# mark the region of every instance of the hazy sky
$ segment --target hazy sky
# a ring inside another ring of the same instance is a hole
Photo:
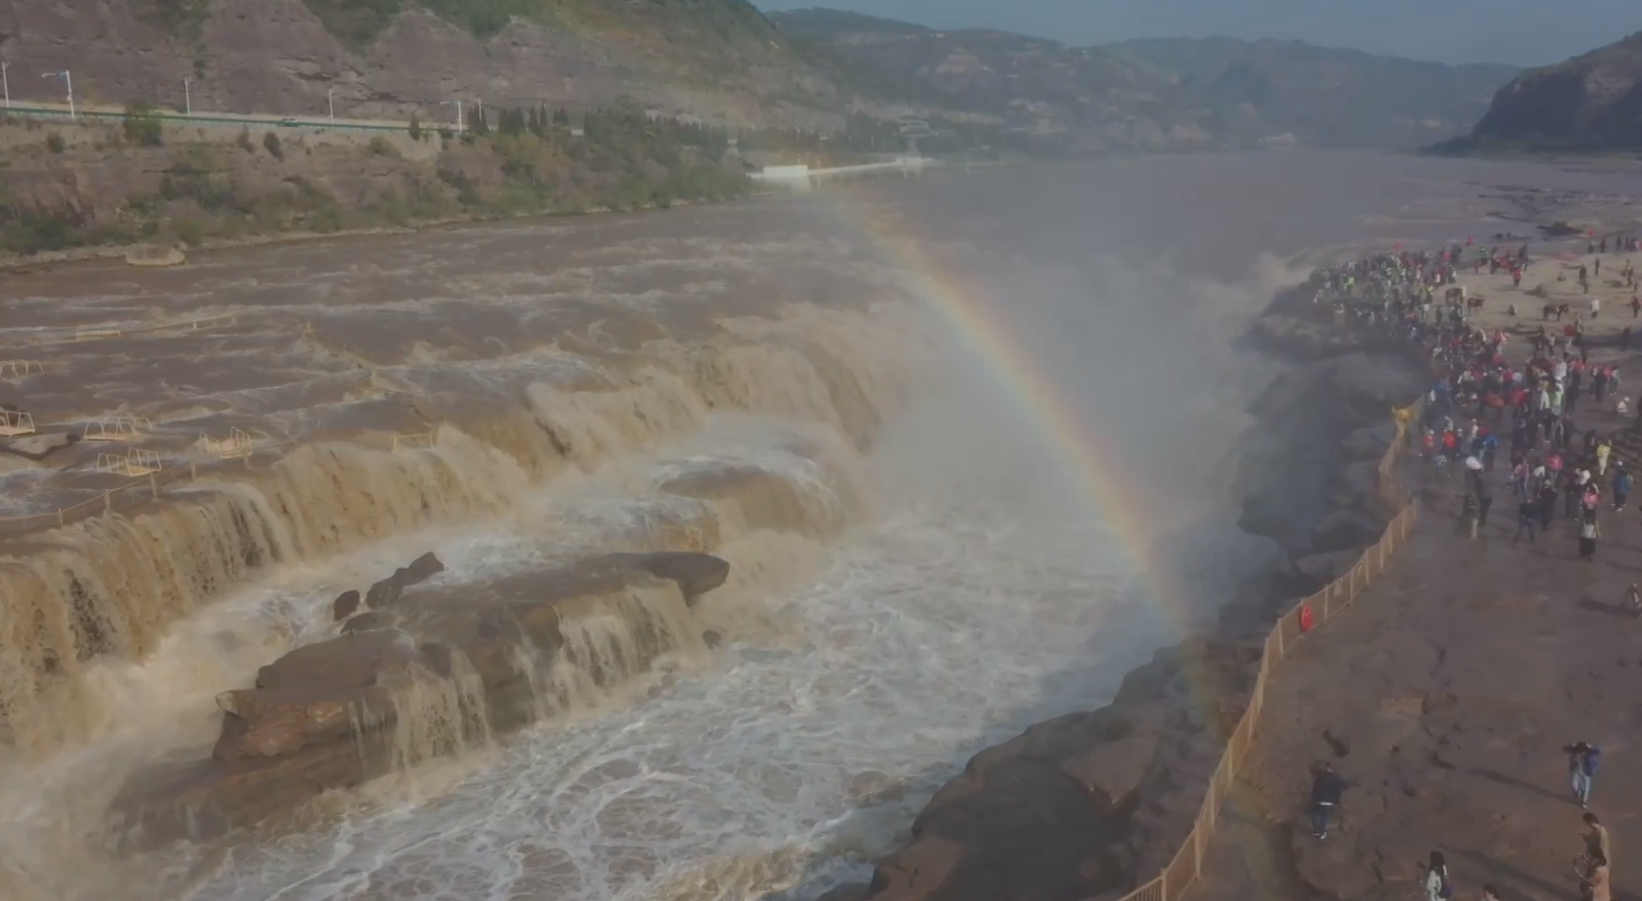
[[[1521,65],[1540,65],[1563,60],[1642,29],[1642,0],[752,0],[762,8],[776,10],[825,5],[943,28],[988,27],[1053,38],[1070,44],[1094,44],[1139,37],[1204,36],[1296,38],[1320,45],[1352,47],[1371,52],[1450,62],[1500,62]]]

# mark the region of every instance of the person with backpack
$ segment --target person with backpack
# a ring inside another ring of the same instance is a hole
[[[1450,883],[1443,853],[1433,850],[1430,855],[1424,886],[1427,897],[1426,901],[1446,901],[1454,896]]]
[[[1594,776],[1597,771],[1600,755],[1600,749],[1583,741],[1564,747],[1563,752],[1568,755],[1571,792],[1582,808],[1588,807]]]

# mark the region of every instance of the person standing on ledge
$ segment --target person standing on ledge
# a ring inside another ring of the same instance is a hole
[[[1534,500],[1526,498],[1519,503],[1517,529],[1512,541],[1515,545],[1526,534],[1531,544],[1535,543],[1535,529],[1540,507]]]
[[[1594,813],[1586,812],[1582,818],[1587,828],[1583,836],[1585,840],[1587,858],[1594,858],[1598,856],[1609,862],[1610,869],[1612,856],[1611,839],[1609,831]]]
[[[1439,851],[1433,850],[1430,855],[1424,886],[1428,901],[1446,901],[1454,896],[1449,880],[1444,855]]]
[[[1320,840],[1326,839],[1331,817],[1341,802],[1344,791],[1348,784],[1345,779],[1333,771],[1332,766],[1325,761],[1317,766],[1311,790],[1311,812],[1314,837]]]
[[[1600,534],[1600,530],[1594,519],[1586,519],[1581,522],[1579,529],[1578,546],[1579,559],[1585,562],[1593,562],[1597,547],[1597,539]]]

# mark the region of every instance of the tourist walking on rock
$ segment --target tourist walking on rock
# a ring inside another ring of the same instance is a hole
[[[1540,508],[1540,532],[1548,532],[1554,520],[1556,511],[1556,504],[1559,497],[1559,492],[1553,481],[1547,479],[1541,487],[1539,496]]]
[[[1511,542],[1516,545],[1526,533],[1531,545],[1535,542],[1536,520],[1539,515],[1539,506],[1533,499],[1524,499],[1519,504],[1518,508],[1517,529]]]
[[[1611,484],[1614,495],[1613,504],[1615,512],[1623,511],[1627,504],[1628,496],[1634,485],[1634,480],[1622,460],[1615,463],[1615,474]]]
[[[1316,767],[1311,792],[1311,816],[1314,837],[1320,840],[1326,838],[1331,818],[1337,809],[1342,799],[1344,791],[1348,784],[1346,780],[1334,771],[1329,763],[1323,762]]]
[[[1453,896],[1452,888],[1450,884],[1444,856],[1442,852],[1433,850],[1430,855],[1424,886],[1428,901],[1445,901]]]
[[[1600,857],[1611,862],[1612,857],[1611,838],[1609,831],[1601,822],[1596,813],[1586,812],[1582,818],[1587,828],[1583,835],[1586,845],[1586,857],[1591,858]]]
[[[1585,520],[1580,523],[1578,541],[1579,559],[1588,563],[1593,561],[1597,546],[1597,540],[1600,535],[1600,528],[1593,520]]]
[[[1574,798],[1583,808],[1588,806],[1594,780],[1600,756],[1600,749],[1584,741],[1580,741],[1562,748],[1568,759],[1571,792]]]

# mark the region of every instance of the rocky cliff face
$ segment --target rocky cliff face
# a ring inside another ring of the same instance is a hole
[[[1226,126],[1256,139],[1263,133],[1292,133],[1298,141],[1313,146],[1412,147],[1465,132],[1482,116],[1494,91],[1521,70],[1505,65],[1453,65],[1377,56],[1349,49],[1324,48],[1293,41],[1212,38],[1133,41],[1104,48],[1120,58],[1149,66],[1177,80],[1191,98],[1213,110]]]
[[[1464,152],[1508,145],[1530,150],[1642,150],[1642,31],[1622,40],[1556,65],[1527,71],[1498,91],[1488,111],[1468,137],[1442,146],[1442,150]]]
[[[664,115],[692,115],[729,124],[782,124],[820,127],[835,123],[837,109],[828,80],[789,52],[769,22],[739,0],[627,3],[587,0],[553,4],[520,1],[500,6],[528,13],[483,19],[443,17],[420,5],[327,0],[16,0],[0,6],[0,53],[29,79],[12,78],[13,100],[61,100],[59,85],[43,82],[33,73],[70,68],[79,99],[116,105],[138,99],[181,107],[184,77],[188,77],[195,109],[313,116],[327,112],[327,92],[334,89],[337,115],[358,118],[453,118],[444,101],[506,105],[595,106],[626,97]]]

